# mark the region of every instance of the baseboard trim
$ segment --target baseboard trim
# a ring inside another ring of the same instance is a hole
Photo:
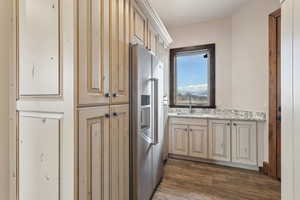
[[[244,165],[235,163],[219,161],[208,160],[199,158],[189,157],[177,155],[171,154],[169,154],[169,158],[181,160],[185,160],[190,161],[199,162],[211,164],[222,166],[235,168],[246,169],[246,170],[259,171],[259,167],[257,166]]]

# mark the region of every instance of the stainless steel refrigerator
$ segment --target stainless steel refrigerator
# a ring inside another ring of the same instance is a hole
[[[130,89],[131,100],[130,113],[131,153],[131,196],[130,200],[150,200],[156,188],[163,176],[164,148],[164,109],[163,89],[164,67],[162,62],[161,62],[147,50],[143,47],[139,45],[133,45],[131,48],[131,63],[130,78],[131,82]]]

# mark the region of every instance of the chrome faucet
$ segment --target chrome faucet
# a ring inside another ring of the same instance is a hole
[[[192,98],[190,94],[189,99],[189,112],[191,115],[192,111]]]

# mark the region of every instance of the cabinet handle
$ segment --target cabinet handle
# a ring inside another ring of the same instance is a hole
[[[113,116],[117,117],[115,116],[118,116],[118,113],[114,112],[113,115]]]
[[[110,97],[110,93],[105,93],[105,97],[108,98]]]

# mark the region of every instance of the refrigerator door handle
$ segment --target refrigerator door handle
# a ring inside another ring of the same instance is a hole
[[[153,82],[154,86],[154,90],[153,94],[154,104],[153,114],[154,128],[154,134],[153,143],[151,144],[155,145],[159,144],[158,126],[158,122],[159,114],[158,116],[159,110],[159,99],[158,95],[159,79],[155,78],[151,78],[153,79],[149,79]]]

